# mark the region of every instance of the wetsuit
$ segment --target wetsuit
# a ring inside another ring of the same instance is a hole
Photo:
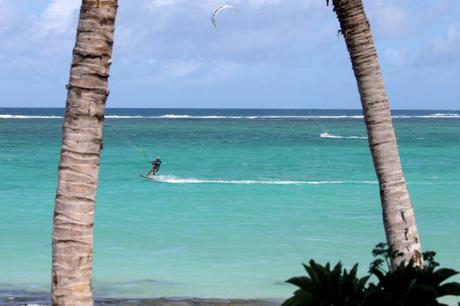
[[[157,159],[153,161],[151,161],[151,162],[153,166],[152,168],[149,172],[149,174],[154,174],[159,171],[161,164],[161,160]]]

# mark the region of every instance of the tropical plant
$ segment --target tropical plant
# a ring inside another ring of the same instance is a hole
[[[117,8],[117,0],[82,0],[75,47],[73,53],[65,114],[61,153],[58,174],[58,185],[55,203],[52,245],[52,291],[51,296],[53,305],[93,305],[92,284],[93,233],[96,192],[98,183],[99,161],[102,148],[102,135],[105,103],[108,95],[108,82],[112,53],[114,25]]]
[[[389,259],[395,255],[385,244],[379,244],[373,251],[373,255],[377,257],[371,264],[369,273],[377,279],[377,284],[371,283],[367,289],[364,301],[365,305],[385,306],[390,305],[419,306],[444,305],[437,300],[443,296],[452,295],[456,296],[460,295],[460,284],[455,282],[443,283],[449,278],[459,273],[453,269],[445,268],[438,268],[439,264],[434,259],[436,252],[427,252],[423,253],[425,263],[423,267],[414,266],[413,264],[406,265],[402,262],[396,269],[390,270]]]
[[[309,265],[303,265],[309,276],[303,276],[291,278],[287,282],[297,286],[301,288],[294,292],[294,296],[284,302],[281,306],[316,306],[320,305],[349,306],[357,306],[363,299],[365,285],[369,277],[358,278],[357,275],[358,264],[355,264],[349,273],[346,269],[342,269],[342,265],[339,261],[331,271],[329,262],[324,266],[317,264],[314,260],[310,260]]]
[[[308,275],[291,278],[287,282],[299,287],[291,298],[285,301],[281,306],[423,306],[443,305],[438,299],[447,295],[460,296],[460,284],[456,282],[444,282],[459,272],[448,268],[439,268],[439,264],[434,260],[435,252],[424,252],[425,265],[421,267],[403,262],[395,269],[391,269],[391,258],[398,255],[384,244],[380,243],[373,249],[373,254],[376,258],[370,265],[369,274],[361,278],[357,276],[357,263],[348,273],[339,262],[332,270],[328,262],[324,267],[312,260],[304,267]],[[377,281],[367,284],[369,279]]]
[[[397,268],[401,262],[409,263],[419,266],[423,264],[420,241],[412,205],[407,188],[401,165],[387,94],[377,58],[377,52],[373,40],[370,26],[361,0],[332,0],[333,7],[339,21],[342,34],[346,43],[357,83],[368,134],[368,139],[375,169],[379,184],[385,232],[387,241],[392,250],[397,250],[398,256],[391,259],[391,268]]]

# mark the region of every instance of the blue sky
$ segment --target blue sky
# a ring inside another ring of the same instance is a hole
[[[331,7],[327,7],[324,0],[143,0],[119,0],[119,11],[116,28],[114,56],[111,74],[108,107],[303,108],[360,108],[359,97],[343,39],[336,36],[339,26]],[[392,108],[397,109],[460,109],[460,0],[364,0],[373,30]],[[79,0],[0,0],[0,107],[61,107],[65,105],[66,92],[64,87],[67,81],[78,16]],[[239,9],[239,14],[228,10],[218,16],[219,31],[213,30],[210,20],[211,12],[222,3],[232,4]]]

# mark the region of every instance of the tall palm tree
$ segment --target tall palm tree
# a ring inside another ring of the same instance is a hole
[[[52,305],[93,305],[92,284],[93,232],[96,192],[98,183],[99,162],[102,145],[102,137],[105,104],[108,94],[109,69],[111,65],[114,25],[117,9],[117,0],[83,0],[82,3],[71,67],[64,122],[61,155],[58,173],[58,185],[55,204],[52,243]]]
[[[422,265],[421,246],[412,205],[404,178],[395,135],[393,127],[390,108],[382,75],[380,69],[369,23],[361,0],[331,0],[341,27],[341,32],[345,39],[358,87],[368,134],[368,139],[375,169],[379,182],[384,225],[387,241],[391,249],[399,253],[392,261],[393,268],[402,262],[408,263],[412,260],[414,265]]]

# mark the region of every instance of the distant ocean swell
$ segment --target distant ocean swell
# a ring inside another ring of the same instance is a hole
[[[363,115],[317,115],[305,116],[297,115],[299,116],[291,115],[293,116],[285,115],[268,116],[263,115],[251,116],[234,116],[212,115],[185,115],[165,114],[167,115],[153,116],[131,115],[106,115],[105,118],[110,119],[179,119],[224,120],[255,120],[260,119],[264,120],[277,119],[296,119],[300,120],[317,119],[362,119]],[[424,115],[395,115],[391,118],[400,119],[460,119],[460,114],[454,113],[434,113],[436,114]],[[0,114],[0,119],[62,119],[64,116],[50,115],[22,115]]]

